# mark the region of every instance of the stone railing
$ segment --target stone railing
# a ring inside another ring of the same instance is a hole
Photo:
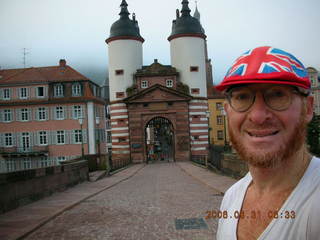
[[[0,173],[0,214],[40,199],[57,191],[61,191],[67,188],[75,185],[81,182],[88,180],[88,165],[87,161],[84,160],[58,166],[34,169],[5,173]]]

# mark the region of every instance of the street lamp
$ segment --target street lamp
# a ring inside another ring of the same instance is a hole
[[[81,145],[82,159],[84,158],[84,152],[83,137],[83,118],[79,118],[78,120],[80,125],[81,131]]]

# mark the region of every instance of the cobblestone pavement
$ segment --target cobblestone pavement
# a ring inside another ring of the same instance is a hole
[[[214,191],[185,173],[174,163],[155,163],[146,166],[134,176],[99,194],[83,202],[52,220],[37,230],[26,238],[30,240],[44,239],[57,240],[93,240],[97,239],[126,240],[214,240],[217,227],[217,219],[205,219],[206,211],[219,208],[222,197],[219,193]]]

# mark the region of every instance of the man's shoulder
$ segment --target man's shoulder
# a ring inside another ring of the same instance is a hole
[[[236,197],[240,196],[241,194],[242,193],[246,191],[247,187],[251,181],[252,179],[252,178],[249,172],[244,176],[244,177],[235,183],[226,191],[224,195],[224,199],[233,199]]]

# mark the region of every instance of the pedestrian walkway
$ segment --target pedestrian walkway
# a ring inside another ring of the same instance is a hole
[[[143,164],[136,164],[111,176],[95,182],[87,182],[80,184],[61,193],[56,193],[51,196],[1,215],[0,216],[0,239],[4,240],[8,239],[21,239],[50,221],[62,213],[88,200],[102,192],[127,180],[138,173],[142,169],[146,166]],[[216,192],[217,194],[222,193],[236,180],[215,174],[207,170],[197,166],[189,162],[180,162],[172,165],[179,166],[179,168],[198,181],[206,185]],[[144,195],[144,193],[140,193],[140,195]]]

